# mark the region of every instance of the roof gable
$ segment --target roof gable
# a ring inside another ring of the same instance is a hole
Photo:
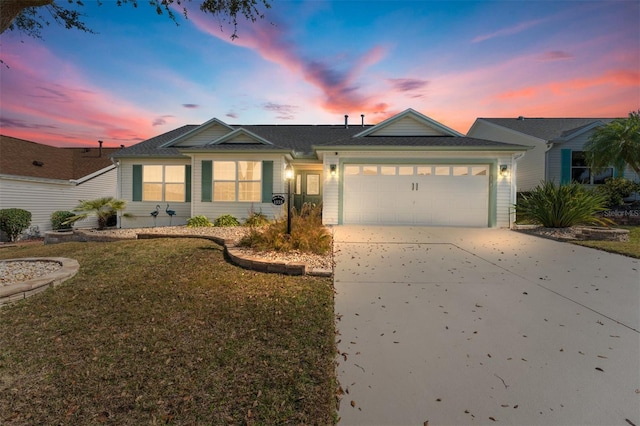
[[[519,118],[479,118],[475,121],[483,121],[518,132],[525,135],[529,135],[547,141],[552,141],[558,139],[566,139],[568,135],[577,132],[590,126],[596,127],[607,123],[613,120],[612,118],[542,118],[517,117]]]
[[[235,130],[206,145],[209,146],[220,145],[249,144],[274,145],[264,138],[259,136],[252,132],[243,128],[240,128]]]
[[[404,137],[423,136],[463,136],[462,134],[410,108],[403,112],[392,117],[354,136],[354,137],[377,136],[400,136]]]
[[[214,118],[200,125],[195,127],[171,140],[161,145],[159,148],[178,147],[187,147],[204,146],[234,131],[234,128],[216,118]]]

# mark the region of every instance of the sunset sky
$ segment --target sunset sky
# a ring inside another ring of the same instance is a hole
[[[54,24],[42,30],[43,40],[8,31],[0,36],[0,133],[55,146],[92,146],[102,139],[107,147],[128,146],[186,124],[199,124],[215,117],[229,124],[340,124],[347,113],[352,123],[359,123],[363,113],[367,124],[374,124],[410,107],[464,134],[478,117],[623,117],[640,108],[640,1],[585,1],[430,2],[422,1],[273,1],[263,21],[239,24],[237,40],[230,40],[232,30],[215,17],[198,13],[196,0],[189,11],[189,20],[178,15],[179,27],[166,16],[160,16],[142,0],[137,8],[105,0],[100,7],[92,0],[85,0],[85,22],[96,34],[68,30]]]

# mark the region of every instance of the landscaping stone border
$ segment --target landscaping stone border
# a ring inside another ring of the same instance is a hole
[[[278,273],[290,275],[306,275],[326,277],[330,277],[334,274],[332,270],[324,269],[316,269],[308,268],[306,264],[301,262],[285,262],[261,258],[257,256],[249,256],[235,247],[235,241],[230,239],[225,239],[213,236],[201,235],[177,234],[149,233],[137,233],[137,239],[172,238],[197,238],[210,240],[224,247],[225,258],[232,263],[243,268],[260,272],[273,273]],[[90,241],[103,242],[118,241],[131,238],[121,238],[102,235],[95,235],[90,232],[82,230],[73,230],[64,232],[50,231],[46,232],[44,244],[54,244],[73,241],[80,242],[86,242]]]
[[[306,264],[301,262],[287,262],[275,261],[253,256],[248,256],[244,253],[235,247],[234,241],[211,236],[195,235],[178,235],[174,234],[168,235],[152,233],[146,234],[137,234],[138,239],[169,238],[197,238],[210,240],[224,247],[224,251],[225,257],[232,263],[242,268],[260,272],[273,273],[277,273],[289,275],[306,275],[326,277],[330,277],[334,274],[331,270],[317,269],[308,269]]]
[[[60,264],[61,268],[49,274],[37,277],[30,280],[9,285],[4,287],[0,287],[0,308],[1,306],[21,300],[43,291],[50,287],[54,287],[76,275],[79,269],[79,264],[75,259],[54,257],[52,258],[24,258],[6,259],[0,260],[0,262],[10,262],[14,261],[27,262],[38,262],[45,261],[56,262]]]

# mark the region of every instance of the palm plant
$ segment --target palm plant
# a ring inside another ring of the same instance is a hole
[[[585,156],[587,164],[597,173],[612,165],[619,170],[624,170],[626,163],[640,176],[640,110],[630,113],[627,119],[617,119],[612,121],[606,125],[596,129],[584,147],[585,151]]]
[[[605,197],[601,194],[587,189],[582,185],[575,183],[557,186],[552,182],[543,182],[532,191],[522,196],[515,208],[518,220],[523,220],[551,228],[558,228],[571,227],[577,225],[609,225],[613,223],[608,219],[596,216],[597,213],[607,210]]]
[[[85,219],[90,216],[96,216],[98,220],[98,229],[103,229],[106,227],[108,219],[113,215],[120,211],[124,210],[126,206],[126,202],[124,200],[116,199],[113,197],[103,197],[92,200],[80,200],[80,204],[73,209],[76,214],[63,223],[66,224],[72,224],[79,220]],[[131,214],[125,213],[122,217],[133,217]]]

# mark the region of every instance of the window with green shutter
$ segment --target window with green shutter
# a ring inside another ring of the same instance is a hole
[[[273,177],[274,161],[262,161],[262,203],[270,203],[273,195]]]
[[[201,164],[202,168],[201,179],[201,202],[212,202],[212,185],[213,181],[212,168],[212,160],[203,160]]]
[[[133,180],[132,197],[132,201],[142,201],[142,165],[135,164],[137,165],[133,165]]]

